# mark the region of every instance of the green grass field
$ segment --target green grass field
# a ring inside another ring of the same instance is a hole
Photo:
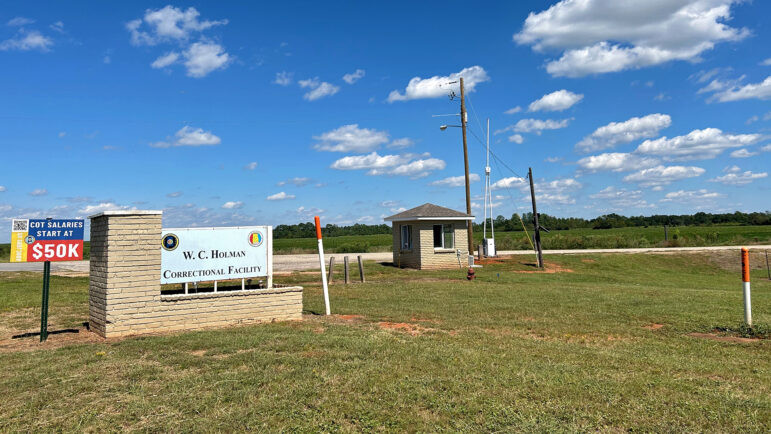
[[[656,247],[701,246],[771,244],[771,226],[694,226],[669,228],[669,241],[664,243],[664,229],[660,227],[637,227],[594,230],[590,229],[579,229],[556,231],[542,234],[543,249],[571,249]],[[389,234],[330,237],[324,239],[325,251],[329,253],[351,253],[391,251],[393,237]],[[317,249],[316,238],[274,239],[274,254],[316,253]],[[496,232],[496,245],[499,250],[528,250],[532,247],[523,231],[515,232]],[[10,244],[0,244],[0,262],[9,262]],[[482,233],[478,231],[474,235],[476,243],[481,243]],[[88,258],[89,244],[87,241],[84,245],[84,259]]]
[[[243,431],[543,431],[766,432],[771,424],[771,346],[767,329],[771,321],[771,284],[753,257],[753,302],[756,327],[766,338],[752,343],[720,342],[688,335],[738,328],[742,319],[740,281],[736,251],[708,258],[694,255],[591,255],[547,257],[547,264],[558,273],[533,273],[533,267],[516,261],[485,265],[472,283],[465,280],[465,270],[422,272],[366,263],[367,284],[331,285],[332,312],[354,317],[322,317],[323,303],[316,275],[299,273],[277,278],[277,282],[304,284],[305,320],[103,342],[66,344],[64,335],[54,335],[41,350],[33,337],[22,343],[9,340],[8,335],[38,328],[40,275],[0,273],[0,393],[5,397],[0,408],[0,431]],[[53,277],[51,295],[51,329],[74,327],[87,318],[87,278]]]

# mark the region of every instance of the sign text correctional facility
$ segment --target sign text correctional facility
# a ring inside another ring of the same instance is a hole
[[[271,263],[272,228],[268,226],[204,228],[163,229],[161,244],[161,284],[165,284],[263,277],[272,276]]]
[[[84,220],[72,219],[13,219],[12,222],[10,262],[33,262],[56,261],[69,261],[82,260],[83,254]]]

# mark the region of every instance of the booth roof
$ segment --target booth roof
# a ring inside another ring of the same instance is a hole
[[[438,206],[430,203],[427,203],[422,205],[402,212],[385,218],[384,221],[397,221],[420,220],[437,220],[441,219],[462,220],[473,220],[474,216],[447,208]]]

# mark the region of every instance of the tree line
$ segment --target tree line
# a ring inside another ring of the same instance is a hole
[[[391,234],[391,227],[385,224],[375,225],[356,224],[349,226],[340,226],[332,224],[328,224],[322,228],[322,236],[327,237],[358,235]],[[282,224],[274,227],[273,232],[274,238],[316,238],[315,224],[311,222],[289,225]]]
[[[701,212],[695,214],[673,215],[633,216],[628,217],[613,213],[604,215],[591,219],[572,217],[556,217],[543,213],[539,213],[539,222],[541,226],[550,230],[565,230],[583,228],[604,229],[629,227],[668,226],[750,225],[771,225],[771,211],[746,213],[737,211],[733,213],[714,214]],[[356,224],[349,226],[340,226],[332,224],[328,224],[322,228],[323,236],[328,237],[356,235],[391,234],[391,226],[386,224],[374,225]],[[508,219],[501,215],[497,216],[494,221],[495,230],[503,232],[512,231],[523,231],[522,222],[530,232],[533,228],[533,214],[529,212],[521,215],[514,214]],[[273,230],[274,238],[315,238],[315,225],[310,222],[291,225],[278,225]],[[474,231],[482,231],[482,224],[474,223]]]

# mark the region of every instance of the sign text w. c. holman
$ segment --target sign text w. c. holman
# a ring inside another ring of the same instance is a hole
[[[271,228],[266,226],[254,226],[252,227],[206,228],[164,229],[161,244],[162,249],[161,284],[263,277],[271,275],[270,264],[270,244]]]

